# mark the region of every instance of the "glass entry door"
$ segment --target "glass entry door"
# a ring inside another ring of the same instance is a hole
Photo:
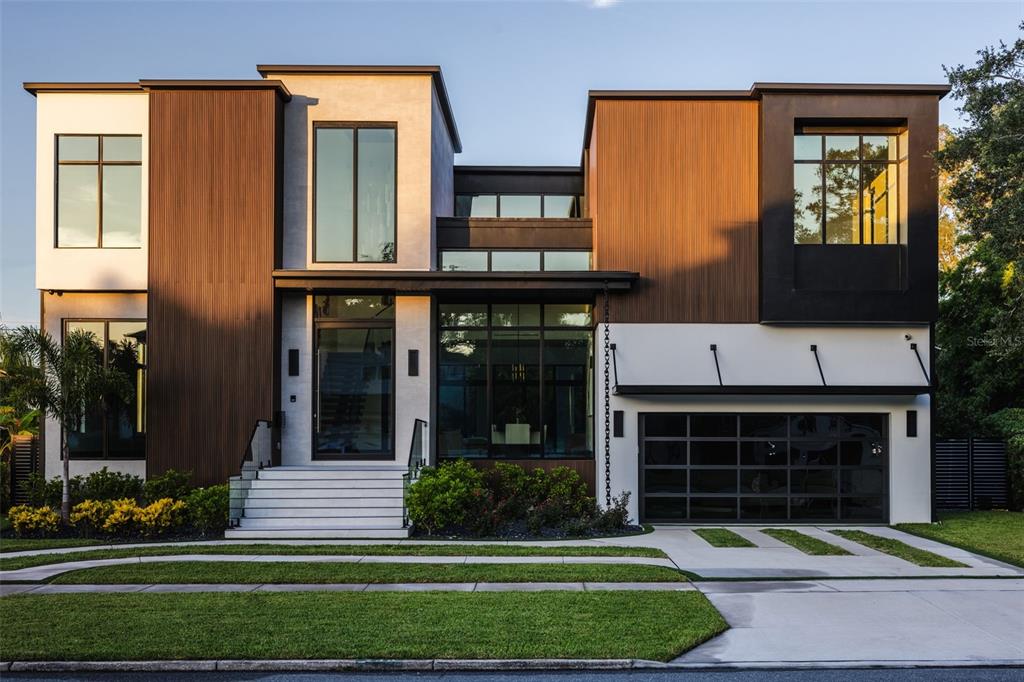
[[[314,459],[393,459],[393,409],[394,377],[393,326],[329,324],[317,325],[315,342],[316,372],[315,401],[313,419]]]

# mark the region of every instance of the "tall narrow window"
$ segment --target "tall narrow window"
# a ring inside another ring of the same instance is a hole
[[[895,244],[900,242],[899,205],[899,136],[887,133],[870,134],[866,130],[862,133],[813,134],[801,133],[794,136],[794,239],[797,244]]]
[[[57,135],[56,246],[60,248],[138,248],[141,244],[141,135]]]
[[[65,333],[76,331],[90,333],[95,345],[95,357],[98,364],[119,370],[131,387],[124,397],[108,397],[105,410],[100,401],[85,406],[75,428],[67,434],[70,453],[73,459],[142,459],[145,455],[146,411],[146,368],[147,326],[145,321],[77,321],[67,320],[65,324]]]
[[[340,124],[323,123],[315,125],[314,134],[315,153],[314,210],[314,259],[319,262],[394,262],[396,258],[395,236],[396,230],[396,129],[389,126],[355,126]]]

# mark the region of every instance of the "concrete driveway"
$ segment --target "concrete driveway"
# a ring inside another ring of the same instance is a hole
[[[676,662],[698,666],[770,663],[891,664],[947,665],[968,663],[1024,665],[1024,579],[884,579],[751,582],[716,582],[696,583],[732,626],[729,631],[680,657]]]

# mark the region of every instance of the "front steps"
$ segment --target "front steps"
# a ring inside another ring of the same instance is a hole
[[[248,484],[242,504],[241,517],[237,526],[226,531],[225,539],[247,539],[316,538],[331,539],[380,538],[408,538],[408,529],[403,526],[403,476],[408,468],[391,464],[375,465],[342,465],[285,466],[260,469],[253,480],[241,481]]]

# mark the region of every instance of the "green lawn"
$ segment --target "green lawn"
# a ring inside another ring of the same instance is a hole
[[[898,540],[886,538],[858,530],[831,530],[832,533],[844,538],[923,567],[939,567],[952,568],[967,567],[964,564],[928,551],[916,548]]]
[[[0,554],[7,552],[18,552],[22,551],[52,549],[69,547],[69,548],[108,544],[96,539],[73,538],[40,539],[28,538],[0,538]]]
[[[183,546],[160,546],[114,549],[98,549],[79,552],[20,557],[0,558],[0,570],[9,570],[69,561],[147,556],[167,556],[185,554],[218,554],[333,555],[444,556],[542,556],[551,557],[574,556],[630,556],[666,558],[661,550],[643,547],[593,546],[527,546],[503,544],[484,545],[420,544],[340,545],[282,545],[264,544],[218,545],[203,544]]]
[[[732,531],[720,528],[699,528],[694,530],[695,533],[713,546],[718,547],[756,547],[755,544]]]
[[[897,529],[948,544],[1015,565],[1024,567],[1024,512],[996,511],[976,511],[940,515],[939,524],[897,524]]]
[[[728,628],[725,622],[703,595],[697,591],[548,592],[485,593],[437,592],[411,593],[266,593],[74,594],[0,598],[0,622],[18,624],[0,631],[0,644],[5,660],[44,660],[458,658],[634,658],[667,661]]]
[[[851,553],[842,548],[812,536],[790,529],[764,529],[760,532],[779,540],[809,555],[850,555]]]
[[[687,580],[679,571],[665,567],[621,564],[423,564],[324,562],[295,563],[271,562],[159,562],[110,566],[72,571],[56,577],[52,582],[65,584],[238,583],[312,583],[537,582],[681,582]]]

